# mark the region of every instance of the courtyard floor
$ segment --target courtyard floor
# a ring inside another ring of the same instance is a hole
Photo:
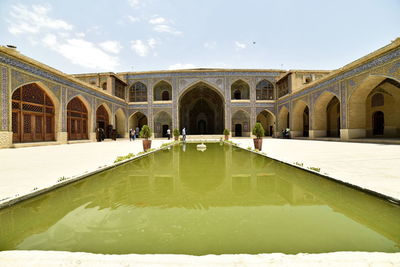
[[[344,252],[312,254],[285,255],[280,253],[251,255],[210,255],[199,257],[184,255],[106,255],[85,253],[34,251],[2,251],[0,255],[0,265],[5,266],[78,266],[126,266],[130,264],[144,266],[185,266],[192,264],[199,266],[263,266],[267,264],[271,266],[289,265],[294,266],[347,266],[351,265],[364,266],[399,266],[400,253],[388,253]],[[304,168],[311,167],[320,168],[320,173],[345,182],[380,193],[395,199],[400,199],[400,145],[392,145],[370,144],[324,141],[292,140],[265,138],[263,144],[263,151],[270,157],[291,164],[302,163]],[[116,157],[130,153],[137,153],[142,151],[142,140],[131,141],[127,140],[100,142],[96,142],[8,149],[0,149],[0,203],[15,197],[31,193],[34,188],[42,189],[54,185],[60,177],[74,177],[96,170],[100,167],[113,164]],[[246,138],[234,138],[231,140],[244,148],[253,147],[252,139]],[[156,148],[169,140],[157,139],[153,141],[152,147]]]
[[[262,151],[272,158],[291,164],[300,163],[304,168],[313,167],[320,168],[320,173],[347,183],[371,190],[398,200],[400,199],[400,145],[375,144],[322,141],[281,139],[265,138]],[[79,176],[88,172],[94,171],[105,165],[111,165],[117,157],[142,151],[142,140],[130,141],[125,139],[117,141],[95,142],[22,148],[0,149],[0,203],[17,195],[21,196],[32,192],[34,188],[40,189],[55,185],[59,178]],[[253,139],[245,138],[234,138],[230,139],[244,148],[253,147]],[[157,139],[153,141],[152,147],[156,148],[169,141],[165,139]]]

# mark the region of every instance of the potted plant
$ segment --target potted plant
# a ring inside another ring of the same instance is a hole
[[[254,127],[252,131],[253,135],[254,135],[257,137],[253,139],[254,143],[255,150],[256,149],[257,149],[261,151],[262,147],[262,137],[264,137],[264,130],[261,124],[262,123],[257,122]]]
[[[148,125],[144,125],[141,130],[140,133],[140,137],[145,139],[142,140],[143,144],[143,150],[146,151],[151,148],[151,140],[148,139],[152,136],[151,130]]]
[[[177,141],[178,141],[180,134],[179,130],[178,129],[174,129],[173,134],[174,136],[174,140]]]
[[[226,142],[228,139],[229,141],[229,137],[230,131],[229,130],[225,128],[223,132],[223,133],[225,137]]]

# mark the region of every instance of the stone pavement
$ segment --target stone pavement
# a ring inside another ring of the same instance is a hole
[[[224,255],[209,255],[201,256],[179,255],[166,254],[142,255],[135,254],[121,255],[108,255],[77,252],[43,251],[4,251],[0,253],[0,262],[2,267],[8,267],[23,266],[27,267],[36,266],[40,267],[53,266],[61,266],[68,267],[72,266],[105,267],[146,266],[158,267],[165,266],[183,267],[190,266],[220,267],[224,266],[228,267],[235,266],[290,266],[313,267],[329,266],[334,267],[346,267],[350,266],[355,267],[392,267],[399,266],[400,262],[400,253],[358,252],[341,252],[314,254],[307,254],[287,255],[278,253],[251,255],[245,254],[232,255],[228,254]]]
[[[143,151],[141,139],[134,141],[130,141],[126,139],[118,141],[94,142],[71,144],[18,148],[0,149],[0,200],[17,195],[21,196],[32,192],[34,188],[42,189],[56,184],[58,179],[62,177],[68,177],[79,176],[88,172],[95,171],[101,166],[112,164],[117,157],[126,155],[130,153],[137,153]],[[163,143],[168,141],[164,139],[162,140],[153,140],[152,147],[159,147]]]
[[[377,192],[400,201],[400,145],[394,144],[383,144],[340,142],[305,140],[281,139],[264,138],[262,151],[267,154],[267,156],[290,164],[303,163],[303,167],[313,167],[320,168],[320,174],[326,175],[335,179]],[[251,139],[233,139],[232,141],[245,148],[254,146]]]

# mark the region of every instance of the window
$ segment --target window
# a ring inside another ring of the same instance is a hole
[[[147,100],[147,86],[140,82],[136,82],[135,84],[131,86],[130,90],[129,101],[132,102],[146,102]]]
[[[102,84],[102,88],[103,90],[107,90],[107,83],[105,82],[103,83]]]
[[[266,80],[263,80],[257,84],[256,89],[256,100],[273,100],[274,98],[274,88],[272,83]]]

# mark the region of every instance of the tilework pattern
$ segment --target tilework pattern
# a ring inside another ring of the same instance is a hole
[[[0,62],[5,64],[38,76],[45,79],[50,80],[54,82],[80,90],[91,95],[96,96],[100,98],[106,99],[111,102],[117,103],[117,104],[124,100],[119,101],[111,97],[104,95],[85,87],[82,85],[73,82],[59,76],[57,76],[49,72],[30,65],[21,61],[14,59],[4,55],[0,54]]]
[[[6,67],[2,67],[1,69],[2,79],[1,81],[2,85],[1,97],[2,103],[2,116],[1,120],[2,124],[1,123],[2,127],[1,129],[4,131],[8,130],[8,108],[9,108],[8,104],[8,100],[9,96],[8,97],[9,92],[8,83],[8,70]]]

